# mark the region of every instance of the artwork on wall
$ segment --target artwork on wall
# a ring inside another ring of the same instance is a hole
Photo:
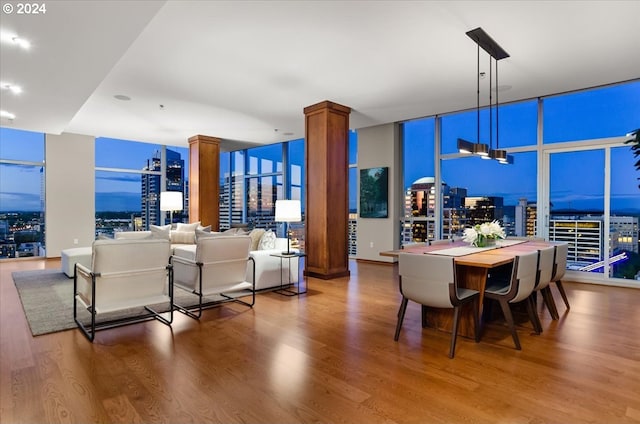
[[[361,218],[388,218],[388,167],[378,167],[374,168],[364,169],[360,170],[360,209],[359,214]]]

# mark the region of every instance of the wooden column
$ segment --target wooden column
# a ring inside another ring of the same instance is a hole
[[[203,135],[196,135],[188,139],[190,160],[189,167],[189,218],[190,222],[200,221],[203,226],[211,225],[214,231],[219,230],[219,147],[220,139]]]
[[[327,101],[304,108],[306,133],[305,140],[305,163],[306,167],[305,190],[306,195],[305,214],[305,227],[306,275],[324,279],[330,279],[349,275],[348,260],[348,203],[349,197],[348,186],[349,178],[348,174],[349,120],[351,108]]]

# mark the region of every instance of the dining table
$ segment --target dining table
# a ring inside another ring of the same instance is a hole
[[[459,336],[474,338],[474,326],[473,313],[478,314],[478,321],[482,327],[484,293],[490,273],[503,267],[513,264],[515,257],[519,254],[538,250],[554,245],[554,243],[536,239],[527,240],[506,238],[502,240],[496,240],[495,244],[485,247],[474,247],[463,241],[455,241],[450,243],[429,245],[424,243],[405,246],[403,249],[379,252],[381,256],[396,257],[401,253],[450,256],[454,258],[457,283],[461,287],[477,290],[480,294],[478,311],[474,311],[472,304],[464,305],[461,311],[459,321]],[[429,307],[422,305],[425,326],[436,328],[443,331],[451,332],[453,317],[451,309],[446,309]]]

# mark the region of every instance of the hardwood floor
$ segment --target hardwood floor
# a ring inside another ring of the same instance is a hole
[[[200,323],[176,312],[172,329],[156,321],[97,332],[95,343],[89,343],[77,329],[32,338],[10,273],[17,270],[60,267],[58,260],[0,262],[0,423],[206,423],[463,423],[640,423],[640,290],[565,283],[572,307],[567,313],[558,294],[554,291],[561,318],[554,322],[539,301],[543,333],[536,337],[527,323],[518,328],[523,350],[515,351],[508,328],[498,323],[487,326],[480,344],[459,337],[455,359],[448,359],[449,334],[420,327],[420,307],[410,302],[399,342],[393,340],[400,298],[394,265],[350,262],[351,277],[327,281],[310,279],[308,295],[289,298],[272,293],[259,294],[254,309],[232,304],[206,311]]]

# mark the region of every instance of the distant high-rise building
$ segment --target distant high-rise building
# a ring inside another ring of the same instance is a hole
[[[604,240],[603,227],[603,221],[590,219],[553,219],[550,221],[549,234],[549,241],[567,242],[569,246],[569,250],[567,258],[568,262],[580,266],[588,265],[600,261],[604,258],[603,253],[603,244]]]
[[[349,256],[356,256],[357,252],[357,213],[349,213],[349,218],[348,225],[349,229],[348,240],[348,252]]]
[[[421,242],[441,238],[436,232],[435,220],[436,212],[436,198],[434,177],[422,177],[414,182],[406,192],[405,197],[405,221],[403,225],[401,238],[403,243],[414,242]],[[442,237],[450,238],[460,233],[466,224],[466,212],[464,206],[464,199],[467,194],[467,190],[463,188],[451,188],[444,182],[441,187],[443,216],[442,225]]]
[[[515,218],[514,235],[521,237],[533,237],[536,235],[537,217],[537,206],[535,202],[528,202],[526,198],[520,198],[518,203],[515,207],[514,220]]]
[[[624,216],[610,216],[610,222],[612,238],[614,233],[615,235],[618,249],[638,253],[639,251],[639,223],[640,217]]]
[[[142,174],[141,183],[141,204],[142,226],[146,229],[151,225],[157,225],[161,224],[160,197],[160,192],[162,191],[160,175]],[[183,193],[183,199],[185,198],[184,193],[185,189],[184,170],[184,160],[181,159],[181,155],[177,152],[167,149],[166,152],[166,167],[165,174],[167,191],[179,191]],[[148,160],[146,166],[142,169],[148,171],[161,171],[161,153],[157,150],[153,157]]]
[[[230,207],[230,176],[227,172],[221,179],[220,177],[219,200],[219,230],[226,230],[231,228]]]
[[[465,197],[464,204],[467,211],[468,224],[472,226],[477,224],[481,224],[485,222],[502,219],[504,214],[503,203],[503,198],[495,196],[486,196],[482,197]]]

